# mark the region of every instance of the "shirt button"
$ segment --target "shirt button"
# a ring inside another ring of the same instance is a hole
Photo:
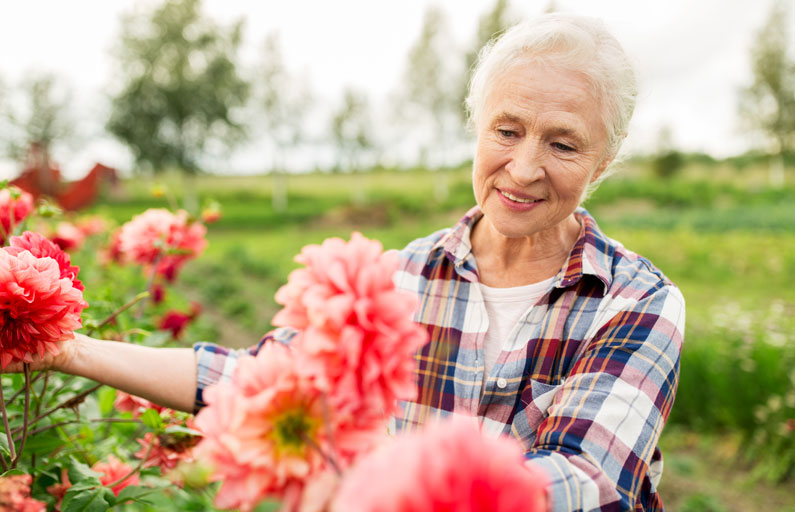
[[[507,380],[504,378],[499,378],[497,381],[497,387],[500,387],[498,388],[503,389],[507,387]]]

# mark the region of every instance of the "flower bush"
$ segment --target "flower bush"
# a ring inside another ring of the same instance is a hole
[[[22,374],[0,374],[4,434],[0,435],[0,463],[5,476],[0,476],[0,511],[7,501],[12,510],[99,511],[139,503],[152,508],[209,509],[211,500],[218,507],[253,511],[268,500],[276,500],[284,510],[340,510],[363,485],[363,472],[386,468],[379,454],[412,446],[399,462],[411,468],[439,438],[439,432],[431,429],[402,441],[387,437],[386,426],[399,401],[415,397],[414,353],[426,340],[427,332],[412,321],[416,298],[395,288],[392,278],[398,264],[397,254],[355,232],[349,242],[336,238],[305,247],[295,259],[304,267],[294,271],[275,297],[282,307],[273,324],[299,329],[290,346],[265,342],[256,357],[242,357],[231,380],[205,389],[206,407],[195,417],[155,405],[142,398],[57,373],[30,371],[29,363],[48,353],[57,353],[59,343],[81,328],[89,335],[156,346],[179,345],[182,332],[194,324],[201,307],[164,290],[175,281],[181,268],[205,248],[205,227],[186,213],[155,209],[142,213],[115,231],[95,218],[85,224],[56,216],[40,219],[10,217],[7,245],[0,250],[0,363],[24,367]],[[493,500],[510,505],[513,495],[536,488],[524,485],[523,477],[541,488],[544,483],[521,465],[521,452],[508,440],[485,440],[474,426],[448,439],[443,452],[461,451],[477,464],[438,465],[440,478],[476,487],[456,504]],[[416,473],[418,496],[426,510],[437,508],[451,493],[423,472]],[[502,468],[506,484],[517,487],[512,494],[499,487],[493,468],[485,463],[488,450]],[[398,503],[409,487],[392,486],[387,489]],[[146,301],[142,289],[157,293],[157,300]],[[63,236],[48,239],[43,233],[58,233]],[[105,258],[78,258],[103,253]],[[470,443],[469,452],[456,443]],[[23,231],[33,224],[39,232]]]

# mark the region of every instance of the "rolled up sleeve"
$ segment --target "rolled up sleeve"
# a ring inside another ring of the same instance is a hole
[[[214,384],[231,380],[240,358],[256,356],[260,349],[265,343],[273,341],[288,344],[297,332],[291,328],[280,328],[269,332],[254,346],[243,349],[232,349],[211,343],[203,342],[195,343],[193,347],[197,368],[197,384],[193,411],[197,411],[206,405],[203,399],[204,390]]]

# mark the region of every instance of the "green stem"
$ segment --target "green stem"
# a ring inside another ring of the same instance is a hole
[[[43,426],[33,430],[28,434],[31,436],[53,429],[64,426],[74,424],[82,424],[86,422],[78,420],[69,420],[61,422]],[[89,423],[105,423],[109,424],[116,423],[143,423],[139,420],[130,418],[101,418],[89,420]]]
[[[23,368],[25,380],[25,398],[22,435],[18,451],[16,458],[12,459],[11,466],[12,470],[16,466],[23,453],[28,433],[28,428],[30,408],[30,389],[31,385],[30,372],[30,363],[23,363]]]
[[[0,409],[2,409],[2,415],[3,423],[5,430],[8,442],[10,457],[12,461],[16,459],[16,455],[15,446],[13,442],[13,435],[9,427],[8,417],[5,400],[3,394],[3,390],[2,381],[0,378]],[[0,375],[2,375],[1,371]]]
[[[24,388],[17,390],[11,397],[8,401],[9,403],[12,402],[20,395],[24,392]],[[31,380],[31,384],[32,384],[39,380],[44,374],[48,373],[48,371],[42,371],[44,372],[40,372]]]
[[[154,444],[155,438],[153,437],[152,441],[149,446],[146,453],[136,467],[131,470],[128,474],[121,478],[115,481],[105,485],[105,487],[112,489],[114,487],[122,483],[128,479],[132,476],[140,471],[151,453]]]
[[[137,318],[141,318],[145,310],[146,298],[152,294],[152,289],[157,273],[157,267],[163,256],[163,252],[160,252],[153,262],[151,274],[148,280],[145,291],[146,295],[145,294],[144,300],[141,300],[141,305],[138,311]]]
[[[30,422],[31,427],[41,420],[49,416],[58,410],[67,407],[72,407],[79,404],[88,395],[100,388],[103,384],[96,384],[96,385],[55,406],[38,416]],[[17,434],[20,431],[20,427],[11,431],[11,435]]]
[[[88,330],[87,335],[89,336],[93,334],[96,330],[100,329],[112,321],[116,318],[123,312],[130,308],[140,301],[141,301],[149,296],[149,291],[145,291],[140,293],[124,305],[115,311],[99,324],[95,327]]]

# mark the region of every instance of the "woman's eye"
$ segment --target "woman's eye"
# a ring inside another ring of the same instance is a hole
[[[571,152],[576,150],[572,147],[566,144],[558,142],[556,142],[552,144],[554,148],[558,149],[558,150],[566,152]]]
[[[499,135],[505,138],[510,138],[515,136],[516,132],[515,132],[511,130],[501,129],[496,130],[498,131]]]

